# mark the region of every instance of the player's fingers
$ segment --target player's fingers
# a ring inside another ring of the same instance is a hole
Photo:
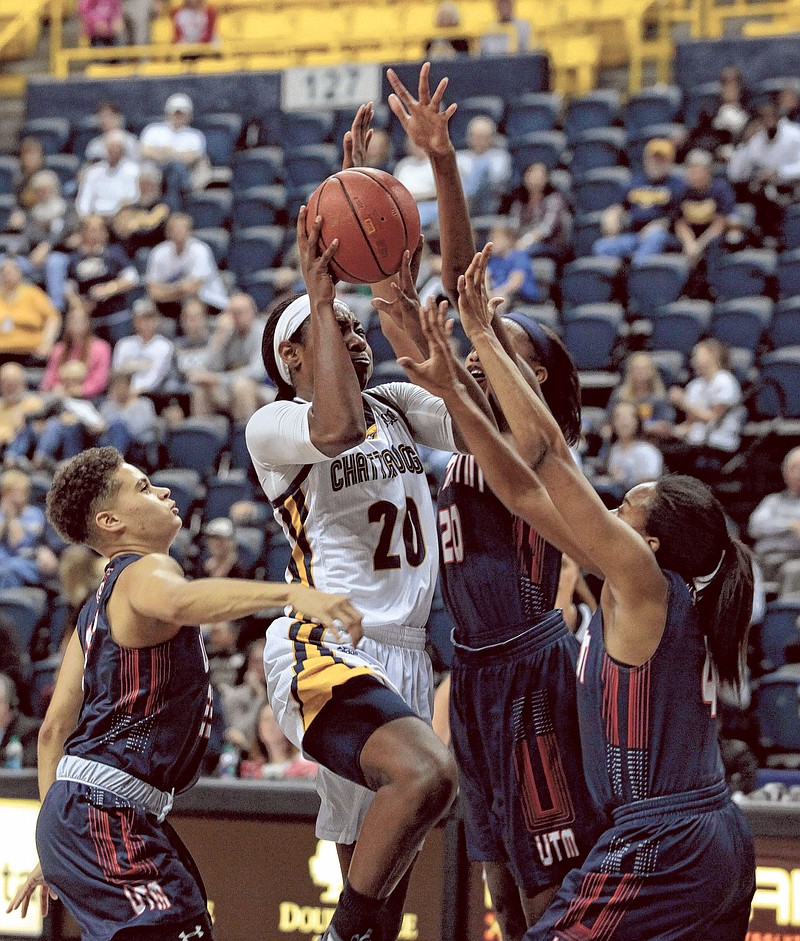
[[[371,128],[366,131],[364,138],[364,143],[365,149],[368,149],[373,136],[373,131]]]
[[[445,109],[444,114],[448,122],[456,112],[458,107],[458,103],[454,102]]]
[[[303,204],[300,208],[297,219],[297,225],[296,225],[298,241],[304,240],[306,236],[306,228],[305,230],[306,223],[307,207]]]
[[[403,104],[397,95],[391,94],[387,99],[390,109],[402,124],[404,124],[409,120],[409,116]]]
[[[329,246],[324,251],[320,257],[320,264],[326,266],[328,265],[335,255],[339,245],[339,239],[333,239]]]
[[[430,83],[429,79],[430,67],[430,62],[424,62],[420,70],[418,85],[418,100],[421,105],[427,105],[430,101]]]
[[[504,302],[506,298],[500,297],[495,297],[488,300],[488,305],[490,312],[493,317],[497,310]]]
[[[46,917],[48,913],[50,904],[50,893],[46,885],[42,885],[41,890],[40,903],[42,916]]]
[[[431,105],[438,111],[444,96],[447,87],[449,83],[449,79],[445,76],[439,83],[433,95],[430,100]]]
[[[387,77],[396,96],[406,105],[408,106],[416,102],[413,97],[392,68],[387,71]]]

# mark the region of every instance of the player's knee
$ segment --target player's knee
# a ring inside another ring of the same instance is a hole
[[[404,786],[408,793],[408,799],[417,807],[417,812],[433,820],[437,820],[448,810],[456,795],[458,781],[456,765],[448,751],[437,742],[435,747],[428,748],[418,754],[408,771],[408,776]]]

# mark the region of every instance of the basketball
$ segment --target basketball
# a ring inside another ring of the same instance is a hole
[[[376,283],[399,272],[405,250],[415,251],[420,237],[420,220],[415,200],[404,186],[390,174],[373,168],[352,168],[334,174],[321,183],[309,199],[306,226],[308,231],[317,215],[322,216],[321,242],[326,248],[334,238],[339,238],[339,247],[330,267],[336,278],[349,283]]]

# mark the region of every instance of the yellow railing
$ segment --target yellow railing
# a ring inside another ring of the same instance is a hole
[[[38,39],[42,17],[47,8],[49,0],[24,0],[24,2],[0,5],[0,58],[4,59],[8,50],[15,42],[20,41],[22,54],[29,54]]]

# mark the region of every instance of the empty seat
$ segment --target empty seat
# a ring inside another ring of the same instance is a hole
[[[591,255],[594,242],[603,235],[601,230],[603,211],[596,211],[577,215],[573,221],[571,242],[577,258]]]
[[[688,278],[689,272],[688,261],[681,255],[661,254],[652,256],[632,264],[628,278],[628,295],[630,305],[640,312],[646,315],[657,308],[675,301],[679,298]]]
[[[233,171],[232,186],[236,193],[243,192],[255,186],[269,186],[279,181],[283,173],[283,159],[281,151],[274,147],[261,147],[236,153],[233,160]]]
[[[187,211],[192,218],[196,229],[215,228],[222,228],[230,221],[232,201],[230,191],[222,189],[209,189],[193,193],[189,196],[187,204]]]
[[[230,472],[226,477],[215,476],[208,480],[206,495],[203,511],[204,519],[208,520],[220,517],[227,517],[233,504],[243,501],[251,501],[254,495],[253,486],[244,471],[239,470]]]
[[[755,351],[762,336],[770,322],[773,310],[773,303],[769,297],[753,296],[715,304],[712,317],[711,330],[713,336],[730,346]]]
[[[769,675],[761,678],[756,695],[756,708],[759,730],[759,743],[765,751],[775,753],[787,753],[800,751],[800,679],[792,675],[783,675],[779,670],[778,674]]]
[[[532,259],[532,264],[537,285],[539,289],[539,297],[543,302],[551,298],[553,285],[556,279],[556,263],[553,259],[546,257],[537,257]]]
[[[778,257],[777,272],[779,299],[790,297],[800,296],[800,249],[784,252]]]
[[[215,258],[217,265],[222,266],[227,262],[230,240],[230,235],[224,228],[218,227],[212,227],[210,228],[203,228],[195,230],[194,236],[209,245]]]
[[[14,178],[19,168],[19,164],[16,158],[8,156],[0,156],[0,194],[6,195],[12,193],[12,186]]]
[[[800,203],[795,203],[787,207],[784,221],[783,232],[783,248],[789,251],[800,249]]]
[[[616,166],[620,161],[625,149],[625,133],[622,129],[609,127],[593,129],[583,132],[574,145],[570,170],[575,177],[592,170]]]
[[[0,615],[9,619],[13,625],[23,651],[29,651],[35,631],[45,611],[46,597],[46,592],[42,588],[24,586],[17,588],[7,588],[0,591]]]
[[[712,114],[719,102],[720,92],[720,84],[717,80],[693,86],[686,90],[683,109],[683,122],[689,128],[694,127],[697,123],[701,113]]]
[[[775,305],[773,319],[769,329],[770,344],[775,348],[790,346],[800,346],[800,297],[793,297],[780,301]]]
[[[78,174],[80,167],[80,161],[77,156],[70,154],[60,154],[49,155],[45,160],[45,166],[56,173],[58,177],[62,187],[73,185],[73,195],[75,191]]]
[[[670,85],[664,85],[645,89],[638,93],[631,96],[625,108],[625,126],[629,131],[643,128],[648,125],[668,123],[674,121],[679,113],[682,101],[682,97],[679,87]]]
[[[566,138],[564,134],[558,131],[538,131],[523,136],[515,140],[510,144],[509,149],[515,174],[520,177],[528,166],[535,163],[541,163],[551,170],[555,168],[560,163],[566,147]]]
[[[235,147],[242,132],[242,115],[231,112],[198,115],[194,122],[195,126],[206,135],[207,153],[212,166],[218,167],[230,166]]]
[[[289,154],[296,148],[322,144],[330,140],[334,126],[334,118],[331,112],[281,112],[278,120],[281,142],[285,151]]]
[[[229,266],[240,278],[273,266],[279,258],[284,236],[284,228],[277,226],[258,226],[235,230],[229,254]]]
[[[779,417],[787,419],[800,419],[800,346],[793,346],[770,352],[762,357],[759,375],[759,387],[756,399],[756,411],[763,417]]]
[[[683,299],[653,309],[649,314],[652,326],[650,341],[651,349],[655,351],[677,351],[685,355],[689,354],[695,345],[707,331],[711,322],[712,308],[710,302],[699,300],[687,300]]]
[[[248,274],[238,278],[238,286],[241,290],[250,295],[259,311],[265,311],[273,302],[276,298],[279,290],[279,279],[283,275],[274,269],[266,269]]]
[[[183,467],[177,467],[169,469],[162,469],[154,471],[149,477],[154,486],[169,488],[171,497],[176,503],[180,516],[186,524],[192,509],[203,497],[203,489],[200,483],[200,473],[196,470]]]
[[[569,143],[574,144],[582,133],[588,130],[612,125],[618,116],[620,104],[620,97],[617,91],[609,89],[595,91],[573,99],[569,103],[566,110],[564,127]]]
[[[287,196],[285,187],[278,185],[253,187],[237,194],[234,207],[234,217],[235,225],[242,228],[266,225],[274,225],[285,212],[287,205]]]
[[[93,114],[82,117],[73,125],[69,145],[70,152],[80,159],[84,158],[86,149],[90,141],[102,133],[97,116]]]
[[[526,93],[512,100],[509,105],[505,126],[505,132],[507,139],[511,142],[520,137],[533,132],[553,130],[556,125],[561,108],[561,97],[554,93]]]
[[[0,230],[5,229],[7,226],[11,215],[14,211],[16,207],[16,201],[12,195],[2,195],[0,198]]]
[[[564,309],[586,304],[608,302],[615,296],[621,264],[620,259],[608,257],[587,257],[578,259],[566,265],[561,276],[561,289]]]
[[[449,122],[449,130],[452,141],[457,148],[466,147],[467,129],[470,121],[474,118],[480,116],[487,116],[497,125],[501,124],[505,111],[505,102],[501,96],[482,95],[463,98],[459,103],[458,109]]]
[[[613,368],[613,352],[624,313],[621,305],[608,303],[584,304],[565,311],[563,325],[563,340],[579,370],[609,370]]]
[[[215,471],[219,457],[228,437],[228,420],[217,418],[196,418],[187,419],[169,431],[166,440],[166,446],[169,463],[175,468],[191,468],[203,477],[212,475]]]
[[[59,153],[65,148],[70,136],[70,126],[67,118],[37,118],[26,121],[22,127],[20,137],[32,136],[40,141],[44,154],[47,156]]]
[[[332,145],[321,145],[300,147],[291,152],[285,167],[286,180],[288,185],[292,187],[305,186],[319,183],[340,169],[340,164],[336,147]]]
[[[776,261],[774,252],[762,249],[745,249],[723,259],[710,273],[710,285],[717,300],[723,301],[739,298],[763,295],[770,292],[776,269]]]
[[[800,641],[800,629],[797,624],[800,613],[800,600],[796,596],[772,601],[767,604],[764,618],[759,630],[759,651],[762,669],[771,671],[786,664],[785,649],[787,643]]]
[[[630,181],[630,173],[627,169],[619,167],[608,168],[588,171],[576,185],[576,207],[579,212],[591,212],[603,210],[614,204],[623,203]]]

